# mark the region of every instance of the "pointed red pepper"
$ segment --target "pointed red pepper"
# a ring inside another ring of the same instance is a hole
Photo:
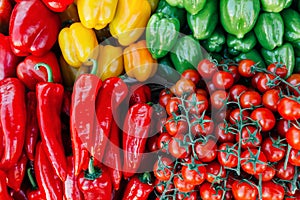
[[[135,104],[136,103],[147,103],[151,101],[151,90],[149,86],[147,85],[143,85],[137,84],[130,87],[130,91],[132,91],[132,93],[129,102],[129,106],[131,106]]]
[[[28,168],[27,171],[28,178],[31,185],[30,189],[27,190],[26,195],[28,198],[28,200],[46,200],[46,198],[45,196],[38,187],[36,181],[35,177],[33,175],[34,167],[34,163],[32,162],[30,162],[31,166],[30,164],[31,167]]]
[[[61,128],[61,121],[60,117],[63,98],[64,90],[63,85],[52,82],[52,74],[51,67],[44,63],[39,63],[35,65],[36,70],[41,66],[46,67],[48,74],[48,82],[39,82],[36,86],[37,105],[37,109],[38,123],[45,152],[55,172],[60,178],[63,181],[65,181],[67,173],[67,163],[65,155],[64,148],[62,143]]]
[[[13,200],[13,198],[9,195],[6,183],[6,173],[4,171],[0,170],[0,199],[7,200]]]

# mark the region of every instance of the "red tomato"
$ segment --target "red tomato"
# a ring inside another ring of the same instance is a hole
[[[234,78],[232,74],[232,73],[225,71],[219,71],[215,73],[214,74],[212,78],[212,81],[216,88],[219,89],[228,89],[232,86],[234,82]]]
[[[286,66],[282,63],[274,62],[276,63],[271,63],[267,68],[268,71],[272,72],[282,78],[284,78],[287,74],[288,71]]]
[[[230,88],[229,93],[229,99],[232,101],[237,102],[237,101],[242,93],[246,91],[247,89],[247,87],[243,85],[237,84],[235,85],[234,85]]]
[[[280,99],[280,91],[277,89],[271,89],[269,90],[268,90],[263,94],[262,99],[262,104],[267,108],[274,112],[278,111],[277,110],[277,106]]]
[[[194,192],[186,193],[176,193],[176,200],[197,200],[197,196],[198,196],[196,191],[192,191]]]
[[[253,61],[248,59],[245,59],[241,60],[238,64],[238,70],[240,75],[244,77],[250,77],[255,76],[253,75],[256,73],[252,72],[252,67],[256,67],[255,64],[257,64]]]
[[[218,90],[214,91],[211,95],[210,99],[212,107],[218,110],[219,109],[221,109],[226,103],[228,99],[228,93],[224,90]]]
[[[276,121],[275,117],[272,111],[271,111],[267,108],[260,107],[262,108],[257,108],[251,112],[250,118],[259,123],[263,132],[265,131],[269,131],[273,129],[275,127]]]
[[[286,79],[286,81],[295,87],[297,87],[299,92],[299,90],[300,90],[300,74],[296,73],[298,74],[293,74],[289,77]],[[300,94],[293,88],[291,88],[290,87],[291,91],[293,91],[296,96],[299,96]]]
[[[210,81],[206,83],[206,90],[210,93],[208,94],[212,94],[214,91],[218,90],[217,89],[213,83],[214,82]]]
[[[158,159],[155,163],[153,169],[154,175],[158,180],[163,181],[168,181],[170,178],[171,177],[174,165],[172,160],[169,158],[165,157],[161,157],[161,159]]]
[[[213,183],[221,183],[222,179],[224,179],[226,176],[226,169],[221,165],[217,162],[215,161],[211,161],[213,162],[209,162],[206,166],[207,174],[206,172],[205,178],[208,182]]]
[[[275,170],[274,166],[267,165],[265,171],[260,174],[256,174],[254,175],[256,179],[260,180],[259,179],[259,175],[261,175],[262,182],[263,181],[271,181],[274,177],[276,173],[276,168]]]
[[[254,106],[259,106],[261,104],[262,98],[261,100],[261,96],[258,92],[254,91],[245,91],[245,92],[241,94],[240,99],[241,107],[244,108],[250,108]]]
[[[269,74],[264,74],[258,79],[257,84],[257,89],[262,93],[270,89],[275,87],[276,85],[277,87],[278,81],[274,78],[277,78],[273,75]]]
[[[258,195],[258,192],[256,187],[244,181],[235,180],[232,186],[232,192],[235,200],[256,200]]]
[[[198,63],[197,69],[199,73],[203,79],[207,80],[211,79],[214,73],[218,70],[214,62],[213,62],[208,59],[204,59]]]
[[[271,181],[267,181],[269,182],[263,182],[262,185],[262,199],[265,200],[283,200],[284,198],[285,191],[283,187],[279,184],[277,184]]]
[[[263,77],[265,73],[261,72],[259,72],[255,74],[251,79],[251,84],[253,88],[257,88],[258,80],[262,77]]]
[[[205,142],[196,142],[194,147],[195,149],[195,151],[199,160],[203,162],[210,162],[214,160],[216,158],[217,154],[216,149],[217,151],[217,146],[215,141],[211,139],[209,139]]]
[[[147,148],[149,152],[153,152],[158,150],[157,142],[158,136],[159,135],[155,135],[147,139]]]
[[[285,170],[284,165],[284,160],[279,161],[276,165],[276,177],[277,177],[284,180],[292,180],[293,178],[295,173],[295,169],[293,165],[288,162]]]
[[[212,119],[206,115],[204,115],[203,118],[194,118],[191,122],[192,125],[191,130],[192,134],[196,135],[203,135],[205,136],[211,134],[214,130],[214,123]]]
[[[185,119],[180,116],[171,116],[167,118],[165,125],[167,132],[172,136],[174,136],[178,134],[184,134],[186,133],[188,129],[188,125]]]
[[[180,159],[187,158],[190,154],[190,149],[189,144],[183,141],[184,135],[180,134],[177,134],[176,137],[173,137],[170,142],[168,146],[169,153],[174,157],[178,159]]]
[[[300,118],[300,103],[293,99],[292,99],[285,97],[281,99],[278,104],[277,110],[281,116],[285,119],[290,120],[296,120]]]
[[[195,186],[186,182],[185,181],[184,179],[178,176],[176,176],[173,178],[173,182],[176,189],[177,188],[178,191],[181,192],[189,192],[193,190]]]
[[[291,147],[295,149],[300,150],[300,128],[295,126],[291,126],[293,127],[290,127],[286,134],[286,138],[287,142]]]
[[[232,168],[236,167],[238,164],[238,159],[237,154],[238,146],[233,144],[234,143],[222,143],[218,148],[218,160],[221,165],[225,167]]]
[[[295,166],[300,166],[300,151],[296,149],[292,148],[290,151],[289,157],[288,160],[289,163]]]
[[[283,140],[277,137],[271,138],[273,137],[269,137],[265,138],[262,144],[261,149],[266,156],[269,162],[277,162],[281,160],[285,156],[286,152],[285,144],[281,141]]]
[[[241,166],[244,171],[249,174],[253,175],[261,173],[266,169],[267,161],[267,159],[263,152],[261,150],[260,152],[256,149],[247,149],[241,153]]]
[[[234,82],[236,82],[240,79],[240,75],[238,69],[238,67],[233,65],[229,65],[231,66],[228,66],[228,70],[230,71],[233,76],[234,80]]]
[[[200,78],[200,76],[197,70],[193,69],[188,69],[186,70],[182,73],[181,78],[188,79],[192,81],[196,86],[198,82],[199,82]]]
[[[262,140],[262,136],[259,130],[255,126],[247,125],[248,126],[244,126],[239,134],[236,134],[236,141],[239,142],[241,137],[242,140],[241,143],[241,146],[243,149],[252,148],[258,147],[261,144]]]
[[[211,183],[206,182],[204,183],[200,186],[200,196],[202,200],[221,200],[223,195],[224,190],[216,190],[216,188],[211,185]]]
[[[172,116],[174,114],[179,114],[180,112],[180,110],[178,106],[179,104],[180,106],[181,102],[180,98],[176,97],[171,97],[168,101],[166,105],[166,111],[169,116]]]
[[[208,97],[208,93],[205,89],[197,88],[195,93],[202,95],[206,97]]]
[[[159,97],[159,103],[162,107],[166,107],[167,103],[168,103],[169,99],[171,99],[173,96],[172,92],[168,89],[166,89],[168,88],[164,89],[160,92]]]
[[[193,185],[199,185],[204,182],[205,178],[206,170],[205,166],[202,162],[198,160],[194,160],[194,164],[191,160],[188,162],[184,163],[182,168],[181,171],[182,176],[185,181],[186,182]]]
[[[228,142],[233,142],[231,143],[235,142],[235,135],[234,133],[229,131],[230,124],[227,124],[227,127],[226,124],[224,122],[220,122],[222,123],[219,123],[216,127],[214,131],[214,133],[219,142],[223,143]]]
[[[181,96],[185,93],[191,93],[195,92],[196,87],[194,83],[192,83],[194,82],[188,79],[181,79],[177,81],[175,85],[170,88],[171,92],[175,94],[175,95],[180,97]]]
[[[155,179],[154,183],[156,191],[161,194],[162,193],[164,192],[167,182],[165,181],[160,181],[159,179]],[[174,186],[171,182],[169,185],[168,183],[168,188],[167,190],[169,191],[174,188]],[[170,192],[166,192],[167,194]]]
[[[169,133],[165,132],[163,133],[161,133],[158,137],[156,143],[157,141],[157,148],[161,150],[163,152],[167,152],[169,142],[170,142],[172,138]]]
[[[203,96],[203,95],[195,93],[194,93],[187,97],[186,107],[191,114],[196,114],[200,115],[201,114],[206,110],[207,110],[208,106],[208,101],[207,97]]]
[[[246,110],[242,110],[242,111],[238,108],[235,109],[230,112],[229,118],[229,122],[232,124],[236,124],[240,122],[240,120],[245,121],[247,120],[250,115],[250,113]],[[241,118],[242,115],[242,120]]]
[[[276,129],[278,133],[281,137],[285,137],[286,134],[288,130],[291,126],[291,124],[289,120],[282,119],[278,119],[280,120],[277,120],[276,125]]]

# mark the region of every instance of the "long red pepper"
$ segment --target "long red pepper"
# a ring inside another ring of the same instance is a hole
[[[13,198],[9,195],[6,183],[6,173],[4,171],[0,170],[0,199],[3,200],[1,199],[6,200],[13,200]]]
[[[72,144],[73,149],[75,176],[77,176],[85,166],[86,160],[88,163],[89,155],[88,151],[93,145],[93,141],[92,137],[95,119],[96,112],[95,111],[95,105],[96,97],[100,88],[102,85],[101,79],[95,75],[97,71],[97,64],[95,60],[91,60],[93,61],[93,68],[90,74],[81,74],[74,84],[73,89],[71,106],[70,117],[70,124]]]
[[[146,143],[150,128],[151,124],[152,109],[150,105],[143,103],[138,103],[129,108],[128,112],[126,116],[123,128],[123,147],[124,151],[123,174],[126,179],[134,175],[140,165],[141,159],[146,147]]]
[[[0,120],[3,134],[3,138],[4,150],[3,150],[0,162],[0,169],[6,170],[12,167],[19,159],[22,153],[24,143],[26,123],[26,115],[25,92],[25,88],[19,80],[15,78],[7,78],[0,81]]]
[[[119,190],[120,184],[122,177],[121,165],[120,146],[120,138],[121,134],[120,133],[120,129],[114,119],[112,122],[109,140],[108,144],[106,148],[104,159],[104,164],[108,166],[108,172],[110,176],[115,190]]]
[[[48,74],[48,82],[39,82],[36,86],[37,106],[37,110],[38,122],[42,140],[45,152],[55,172],[60,178],[63,181],[65,181],[67,173],[67,163],[62,142],[61,129],[61,125],[60,116],[63,97],[64,89],[61,84],[52,83],[51,69],[50,66],[44,63],[39,63],[35,65],[36,70],[41,66],[46,67]]]
[[[31,184],[32,191],[31,189],[27,190],[27,192],[26,194],[28,198],[28,200],[46,200],[46,198],[45,196],[38,187],[35,179],[33,175],[33,170],[34,164],[31,165],[33,166],[27,169],[27,173],[29,180],[29,181]]]
[[[36,147],[36,154],[34,162],[34,169],[38,187],[41,191],[42,194],[45,199],[50,200],[62,200],[63,198],[63,188],[62,183],[59,177],[55,174],[51,164],[48,159],[45,151],[43,147],[42,143],[39,142]]]
[[[39,135],[39,130],[37,118],[37,101],[35,92],[28,92],[27,95],[27,105],[26,103],[27,111],[27,123],[26,127],[25,144],[25,151],[28,158],[33,161],[34,159],[35,150],[35,146],[37,142]]]

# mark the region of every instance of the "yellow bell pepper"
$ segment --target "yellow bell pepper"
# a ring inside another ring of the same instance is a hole
[[[75,83],[76,76],[78,72],[78,68],[71,67],[64,59],[61,55],[59,60],[62,74],[63,80],[64,85],[69,89],[72,89],[73,87],[74,81]]]
[[[156,73],[157,69],[157,62],[152,56],[150,52],[148,51],[145,40],[141,40],[141,41],[132,44],[125,48],[123,53],[124,63],[124,67],[126,72],[129,77],[135,78],[139,81],[141,82],[145,81],[151,77]]]
[[[80,67],[82,63],[86,61],[94,49],[98,44],[96,36],[93,30],[85,28],[80,22],[77,22],[72,24],[69,28],[67,27],[62,29],[59,34],[58,39],[59,45],[62,52],[62,54],[67,63],[73,67]]]
[[[110,31],[113,37],[117,38],[120,44],[124,46],[127,46],[132,43],[136,41],[143,33],[151,14],[151,7],[148,0],[119,0],[119,1],[115,17],[109,25]]]
[[[79,17],[82,24],[87,28],[94,28],[97,30],[99,30],[107,26],[113,19],[114,18],[118,2],[118,0],[78,0],[77,3]]]

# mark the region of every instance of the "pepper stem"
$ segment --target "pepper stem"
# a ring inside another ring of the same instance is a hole
[[[27,171],[27,174],[30,182],[33,189],[33,190],[37,190],[38,188],[35,180],[32,173],[31,172],[32,169],[30,167]]]
[[[140,175],[139,174],[139,179],[142,183],[146,183],[150,185],[151,183],[152,185],[151,180],[151,174],[148,172],[146,172],[144,173]]]
[[[41,66],[46,68],[47,72],[48,80],[48,82],[53,82],[53,75],[51,67],[47,64],[42,62],[35,64],[34,68],[35,70],[39,70]]]
[[[95,160],[91,157],[89,161],[88,170],[89,174],[94,174],[95,172],[94,161]]]
[[[89,73],[95,75],[96,75],[97,71],[98,65],[97,61],[95,59],[89,58],[88,61],[93,63],[91,72]]]
[[[87,180],[94,180],[101,176],[102,172],[103,171],[99,168],[94,166],[94,160],[92,156],[89,161],[89,165],[87,170],[85,171],[84,176]]]

